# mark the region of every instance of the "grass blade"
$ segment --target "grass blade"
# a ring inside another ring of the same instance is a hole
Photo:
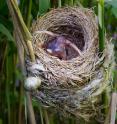
[[[10,41],[14,41],[14,38],[13,37],[7,28],[2,24],[0,24],[0,32],[5,35],[8,39]]]

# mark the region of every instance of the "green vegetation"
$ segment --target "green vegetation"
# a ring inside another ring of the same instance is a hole
[[[0,0],[0,124],[28,124],[30,119],[27,119],[27,111],[25,107],[26,101],[22,80],[23,82],[23,76],[21,72],[21,70],[19,66],[19,62],[16,44],[15,43],[13,35],[14,35],[13,23],[10,15],[9,12],[7,4],[5,0]],[[100,42],[99,46],[100,52],[102,52],[104,48],[105,34],[105,32],[111,37],[113,38],[112,42],[114,43],[115,49],[115,58],[117,63],[117,8],[117,0],[104,0],[99,0],[97,3],[97,0],[18,0],[19,2],[19,7],[21,12],[23,16],[23,18],[28,28],[29,29],[30,29],[31,23],[39,16],[43,15],[47,12],[53,8],[55,8],[65,6],[82,6],[90,8],[94,8],[95,12],[97,15],[99,19],[99,36]],[[58,115],[50,114],[45,110],[41,108],[37,102],[33,101],[33,105],[37,123],[44,124],[58,124],[62,123],[67,124],[77,124],[77,120],[73,118],[66,119],[60,120],[62,119]],[[117,68],[116,68],[113,73],[114,80],[113,87],[114,91],[116,91],[117,89]],[[84,124],[84,121],[81,123]],[[24,32],[26,33],[25,29]]]

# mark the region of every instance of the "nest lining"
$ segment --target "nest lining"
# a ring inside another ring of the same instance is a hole
[[[36,63],[27,62],[27,69],[29,76],[37,76],[41,78],[42,82],[40,89],[32,92],[32,95],[45,105],[49,106],[54,107],[64,113],[65,112],[72,114],[78,117],[82,117],[86,119],[93,116],[97,113],[99,105],[99,95],[109,86],[111,77],[111,71],[113,67],[112,65],[113,61],[112,56],[113,58],[113,52],[109,53],[108,51],[112,45],[107,43],[106,48],[103,55],[99,59],[98,44],[98,28],[96,22],[95,16],[92,10],[81,8],[77,8],[68,7],[64,8],[60,8],[52,10],[38,20],[34,23],[33,23],[31,31],[32,31],[33,37],[32,42],[33,40],[33,46],[36,57]],[[81,50],[83,56],[74,56],[73,58],[66,61],[58,59],[58,58],[50,55],[45,52],[40,46],[41,44],[49,42],[53,38],[45,34],[40,34],[34,33],[39,30],[45,30],[50,31],[54,33],[62,35],[69,39]],[[108,77],[104,67],[108,68]],[[107,77],[107,80],[105,81],[104,77]],[[105,67],[103,65],[102,67],[102,63],[105,64]]]

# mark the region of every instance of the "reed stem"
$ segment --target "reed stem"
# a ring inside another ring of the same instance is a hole
[[[99,26],[99,51],[102,53],[105,47],[105,33],[104,20],[104,0],[99,0],[98,5],[98,12]]]
[[[28,30],[30,28],[31,18],[30,19],[31,15],[32,4],[32,0],[29,0],[28,3],[29,3],[28,7],[28,11],[27,14],[28,12],[27,17],[27,24]]]
[[[58,0],[58,7],[62,7],[62,3],[61,0]]]
[[[18,7],[17,2],[16,0],[7,0],[7,2],[10,12],[11,15],[13,20],[14,27],[16,34],[16,41],[19,40],[19,42],[17,42],[17,46],[21,46],[20,45],[20,42],[22,42],[25,44],[24,42],[28,42],[26,43],[30,54],[30,56],[33,62],[34,60],[35,62],[35,56],[32,48],[31,39],[32,38],[31,34],[25,24],[23,20],[22,16]],[[30,95],[27,91],[26,93],[27,101],[27,105],[29,114],[27,115],[29,115],[30,123],[32,124],[36,124],[35,117],[34,118],[34,113],[32,105],[32,101],[31,100]],[[25,74],[26,70],[25,72],[24,57],[21,55],[23,54],[19,47],[18,50],[19,54],[20,52],[19,57],[20,63],[22,72],[25,77]],[[20,33],[18,36],[18,32]],[[21,40],[22,37],[22,41]]]

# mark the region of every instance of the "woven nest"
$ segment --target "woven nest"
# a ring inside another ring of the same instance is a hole
[[[44,105],[53,107],[63,113],[71,114],[85,119],[89,119],[89,118],[99,114],[101,109],[100,104],[100,94],[110,85],[111,79],[111,71],[113,67],[113,58],[112,60],[113,54],[113,46],[106,42],[106,48],[101,58],[98,51],[99,46],[98,45],[98,27],[96,21],[95,15],[92,10],[81,8],[75,8],[67,7],[65,8],[60,8],[52,10],[40,18],[33,24],[31,29],[33,37],[32,41],[35,54],[36,58],[36,62],[32,64],[28,58],[27,63],[27,68],[28,76],[35,76],[40,77],[42,81],[41,85],[38,90],[32,91],[32,95],[40,101]],[[81,51],[81,56],[77,55],[73,50],[74,49],[69,49],[70,53],[68,55],[69,60],[61,60],[58,58],[49,54],[40,46],[47,43],[54,38],[50,36],[42,33],[38,33],[38,31],[49,31],[59,35],[62,35],[76,45]]]

